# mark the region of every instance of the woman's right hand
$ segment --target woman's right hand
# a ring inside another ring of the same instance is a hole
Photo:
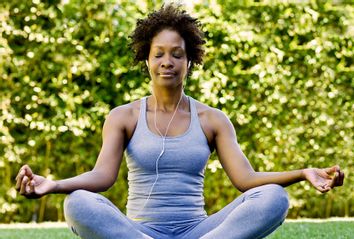
[[[54,192],[54,190],[56,186],[56,182],[39,175],[33,174],[31,169],[28,165],[24,165],[19,171],[19,172],[16,178],[16,189],[19,193],[27,198],[33,199],[34,198],[39,198],[49,193]]]

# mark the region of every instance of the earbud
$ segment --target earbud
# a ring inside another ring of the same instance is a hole
[[[187,64],[188,69],[189,69],[191,65],[191,61],[188,61],[188,66]]]
[[[151,75],[150,69],[149,66],[148,60],[145,60],[146,65],[149,73]]]

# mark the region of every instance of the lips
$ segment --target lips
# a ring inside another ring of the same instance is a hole
[[[161,77],[173,77],[177,74],[175,72],[171,71],[163,71],[165,72],[160,72],[157,74]]]

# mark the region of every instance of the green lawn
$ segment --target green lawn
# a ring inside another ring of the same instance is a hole
[[[79,237],[76,237],[69,229],[65,228],[39,228],[31,229],[25,228],[27,229],[0,229],[0,239],[79,239]]]
[[[338,239],[350,239],[354,238],[354,221],[325,221],[323,222],[287,222],[274,233],[266,239]],[[30,238],[37,239],[78,239],[68,228],[28,228],[24,229],[12,228],[8,229],[0,228],[0,239],[26,239]]]
[[[354,221],[336,221],[334,222],[320,222],[322,223],[314,222],[289,222],[285,223],[276,231],[266,239],[325,239],[354,239]]]

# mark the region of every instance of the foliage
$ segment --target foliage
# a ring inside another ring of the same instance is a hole
[[[223,110],[230,118],[236,129],[240,145],[256,169],[262,171],[288,170],[306,167],[324,167],[339,163],[347,174],[346,186],[325,195],[318,194],[304,182],[287,188],[292,198],[289,217],[308,217],[353,216],[354,196],[353,192],[354,178],[348,173],[353,163],[353,97],[354,55],[353,39],[354,7],[347,3],[335,4],[317,1],[301,4],[274,2],[230,1],[211,1],[193,6],[192,14],[202,21],[207,38],[205,64],[194,71],[188,82],[187,93],[203,102]],[[0,221],[63,220],[62,209],[63,195],[51,195],[38,200],[27,200],[18,196],[14,188],[14,179],[20,166],[27,162],[37,173],[56,179],[70,177],[91,169],[99,152],[101,141],[101,128],[108,111],[116,106],[141,98],[149,92],[149,79],[139,66],[132,65],[132,52],[128,49],[129,35],[137,20],[157,6],[148,1],[112,0],[78,0],[25,1],[15,0],[0,4],[0,177],[0,211],[3,216]],[[213,154],[207,169],[205,192],[207,211],[211,213],[219,210],[239,194],[232,186]],[[124,210],[127,195],[126,166],[122,166],[117,184],[105,194]]]

